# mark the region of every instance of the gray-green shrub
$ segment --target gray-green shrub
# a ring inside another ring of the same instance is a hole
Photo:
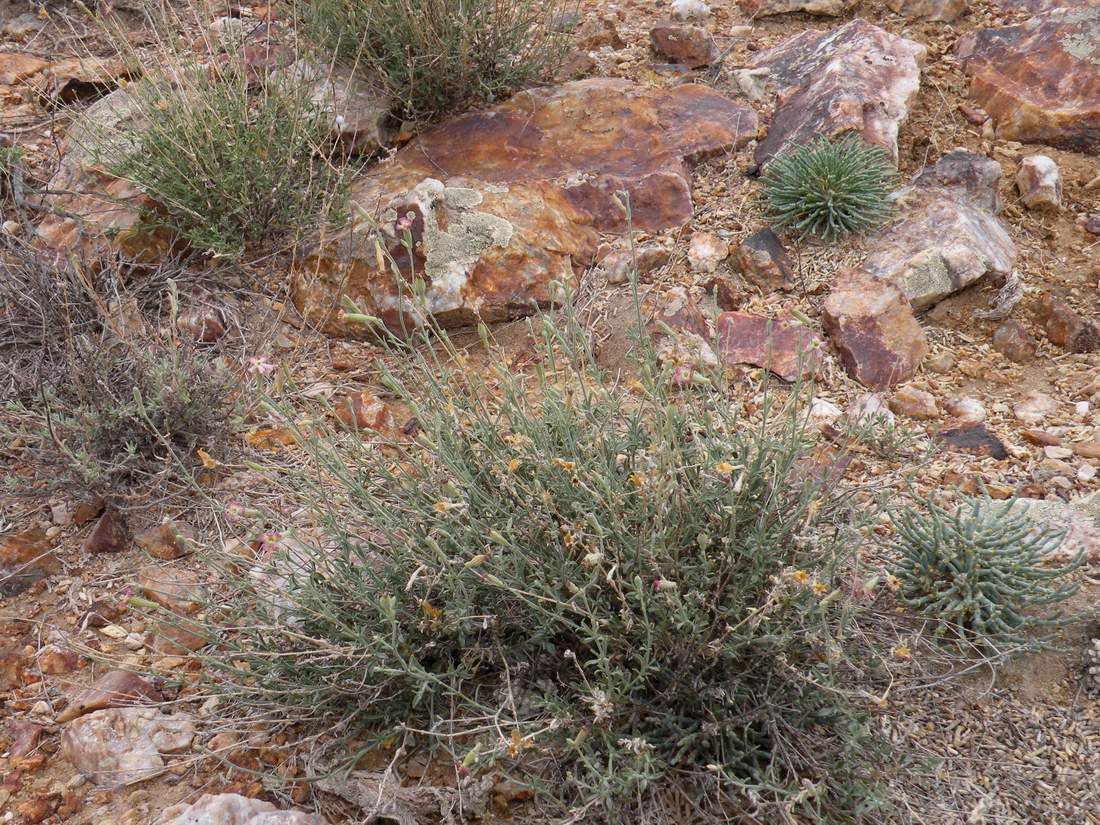
[[[454,113],[471,104],[495,100],[552,74],[564,54],[565,42],[551,24],[569,4],[564,0],[315,0],[299,0],[298,9],[305,34],[328,54],[334,52],[378,83],[394,102],[399,114],[410,121],[429,121]]]
[[[498,362],[486,378],[464,368],[462,356],[444,336],[424,335],[381,374],[415,421],[415,440],[382,433],[350,435],[327,427],[320,409],[300,428],[301,414],[269,402],[268,412],[299,435],[310,465],[301,471],[270,466],[265,474],[294,512],[317,519],[310,529],[294,529],[273,512],[260,516],[255,529],[269,531],[259,567],[242,574],[233,559],[221,568],[213,598],[228,630],[204,663],[213,688],[250,717],[287,721],[304,737],[329,730],[329,749],[315,760],[350,767],[365,752],[392,744],[433,751],[467,771],[495,771],[536,787],[541,805],[591,821],[635,822],[684,807],[700,818],[725,816],[734,807],[779,822],[793,809],[810,820],[854,821],[872,806],[874,770],[867,761],[866,695],[854,686],[866,661],[848,625],[859,606],[845,592],[852,515],[843,488],[807,480],[800,420],[770,397],[762,418],[742,418],[724,391],[677,395],[649,348],[640,345],[641,375],[634,383],[599,370],[578,321],[568,311],[533,325],[541,363],[528,377]]]

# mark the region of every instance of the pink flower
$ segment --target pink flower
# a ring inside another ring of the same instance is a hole
[[[225,505],[225,515],[227,520],[231,523],[239,523],[244,520],[245,514],[245,510],[244,505],[236,501],[231,501]]]
[[[256,376],[265,376],[269,375],[275,371],[276,366],[268,361],[265,356],[254,356],[248,359],[248,372]]]
[[[259,554],[265,556],[270,555],[279,548],[282,537],[280,533],[273,531],[269,531],[261,534],[258,538],[260,545]]]

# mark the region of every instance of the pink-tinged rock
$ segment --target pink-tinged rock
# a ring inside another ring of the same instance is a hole
[[[707,29],[699,26],[670,22],[656,24],[650,31],[651,47],[655,53],[673,63],[680,64],[693,68],[700,68],[710,65],[718,59],[720,53],[717,45]]]
[[[728,243],[710,232],[696,232],[691,237],[687,254],[690,267],[695,272],[710,274],[716,273],[721,263],[729,256],[729,247]]]
[[[881,393],[871,393],[858,396],[851,402],[845,411],[845,417],[854,424],[862,426],[879,423],[889,425],[894,424],[895,418],[884,397]]]
[[[939,417],[940,413],[935,397],[929,392],[913,387],[904,387],[895,392],[888,401],[889,408],[896,414],[909,418],[920,420],[931,420]]]
[[[326,820],[319,815],[280,810],[268,802],[231,793],[213,795],[205,794],[192,804],[178,804],[164,810],[156,821],[161,825],[326,825]]]
[[[840,16],[846,12],[852,4],[852,0],[738,0],[738,4],[743,12],[753,17],[763,17],[796,12],[801,12],[817,15],[835,17]]]
[[[765,291],[793,289],[794,283],[793,270],[785,249],[780,240],[769,227],[754,233],[743,240],[733,251],[731,261],[732,268],[741,274],[746,280]]]
[[[891,10],[908,18],[918,19],[933,22],[951,22],[968,9],[968,0],[887,0],[887,5]]]
[[[1100,329],[1092,321],[1084,319],[1063,300],[1046,293],[1040,300],[1036,309],[1036,319],[1043,327],[1049,340],[1056,345],[1071,352],[1082,353],[1100,351]]]
[[[209,630],[204,624],[181,616],[175,616],[156,623],[148,642],[157,654],[168,656],[185,656],[212,643],[213,639]]]
[[[164,715],[154,708],[129,707],[100,710],[72,721],[64,730],[61,740],[61,753],[80,772],[102,787],[117,787],[151,777],[165,767],[164,755],[186,752],[191,746],[195,731],[191,716],[187,714]]]
[[[24,591],[34,583],[60,571],[60,564],[53,551],[54,541],[47,536],[43,528],[32,528],[17,532],[0,534],[0,595],[11,596]]]
[[[170,521],[149,528],[137,534],[134,538],[134,544],[154,558],[165,561],[175,560],[194,551],[195,533],[191,526],[177,521]]]
[[[1024,158],[1021,162],[1016,179],[1016,184],[1022,201],[1027,208],[1032,209],[1052,208],[1056,210],[1061,208],[1063,188],[1061,174],[1055,161],[1044,155],[1034,155]]]
[[[130,544],[130,533],[125,520],[121,513],[113,508],[108,508],[99,519],[83,543],[82,548],[85,552],[93,554],[116,553],[126,550]]]
[[[159,691],[149,682],[133,672],[117,670],[105,673],[89,686],[77,689],[72,695],[67,706],[56,717],[57,722],[62,723],[68,722],[86,714],[108,708],[113,708],[160,702],[163,698]]]
[[[351,224],[319,233],[296,264],[292,284],[294,301],[305,316],[331,334],[368,335],[370,329],[346,319],[341,311],[347,298],[367,314],[379,317],[396,333],[419,326],[427,313],[446,328],[519,317],[560,298],[552,284],[570,285],[593,261],[600,232],[623,232],[629,225],[648,233],[680,225],[692,216],[690,166],[741,145],[756,135],[756,115],[702,85],[686,84],[662,90],[642,88],[622,79],[596,78],[520,93],[492,110],[467,114],[425,133],[351,186]],[[412,300],[409,283],[414,276],[427,284],[425,305]],[[407,232],[415,247],[410,257],[403,243]],[[627,191],[631,221],[618,193]],[[376,239],[390,258],[380,260]]]
[[[993,210],[997,207],[996,182],[1001,174],[999,164],[982,156],[958,150],[943,157],[934,167],[919,174],[912,183],[891,195],[896,207],[896,219],[869,240],[872,250],[864,266],[875,275],[900,279],[915,311],[923,310],[952,294],[971,285],[987,274],[1008,275],[1017,258],[1015,244]]]
[[[882,147],[896,163],[898,156],[897,137],[900,124],[906,119],[910,103],[920,87],[920,69],[926,54],[924,45],[896,36],[859,18],[828,32],[807,30],[756,56],[750,69],[769,69],[768,81],[779,85],[779,104],[765,138],[757,145],[756,161],[763,165],[790,145],[809,143],[822,135],[832,137],[854,129],[868,143]]]
[[[985,420],[987,413],[985,406],[977,399],[965,396],[953,396],[945,401],[944,406],[945,411],[963,425],[970,425],[980,423]]]
[[[993,348],[1009,360],[1018,363],[1028,363],[1034,359],[1037,348],[1037,342],[1023,323],[1016,319],[1010,318],[1003,321],[995,330],[992,341]]]
[[[633,250],[629,249],[613,250],[600,261],[599,268],[605,275],[609,284],[626,284],[630,279],[632,271],[636,268],[638,275],[648,274],[668,264],[671,258],[671,248],[655,241],[636,245]]]
[[[957,48],[965,71],[971,76],[970,97],[992,115],[999,139],[1043,144],[1088,154],[1100,151],[1100,5],[1089,2],[1059,2],[1063,8],[1046,8],[1020,24],[982,30],[960,41]]]
[[[792,317],[768,318],[764,316],[738,312],[725,312],[720,315],[716,323],[718,355],[720,363],[727,367],[748,364],[764,368],[787,382],[817,377],[822,364],[822,341],[811,328]]]
[[[928,352],[927,340],[900,286],[890,279],[875,277],[863,270],[842,269],[837,284],[824,303],[824,327],[849,375],[871,389],[882,390],[911,378]]]
[[[139,571],[137,582],[138,588],[145,597],[175,614],[192,614],[198,611],[203,598],[199,576],[190,570],[149,565]]]
[[[395,429],[395,421],[390,406],[370,392],[363,391],[344,396],[334,402],[333,414],[344,427],[367,434],[389,434]]]
[[[705,316],[684,287],[674,287],[668,291],[647,327],[662,362],[693,370],[703,370],[717,366],[718,360],[711,343],[711,334]]]
[[[37,661],[39,671],[46,675],[59,675],[71,673],[82,667],[84,662],[80,654],[73,650],[50,645],[39,650]]]
[[[1057,409],[1057,404],[1050,396],[1037,390],[1033,390],[1027,393],[1013,408],[1013,413],[1019,420],[1032,424],[1038,424]]]
[[[10,756],[16,759],[24,757],[32,753],[38,746],[46,730],[45,726],[26,720],[12,719],[7,722],[7,731],[9,744],[8,751]]]

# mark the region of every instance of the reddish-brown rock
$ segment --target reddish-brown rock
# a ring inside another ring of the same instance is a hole
[[[890,279],[878,278],[863,270],[845,269],[840,272],[837,285],[824,303],[824,327],[849,375],[869,388],[880,390],[912,378],[928,351],[928,344],[923,330],[914,317],[909,302],[900,286]]]
[[[693,68],[701,68],[709,65],[717,60],[720,53],[716,43],[705,27],[673,22],[662,22],[650,29],[650,43],[655,53],[673,63],[680,64]]]
[[[939,409],[934,396],[929,392],[913,387],[905,387],[900,389],[892,395],[888,402],[889,409],[896,414],[919,420],[929,420],[939,417]]]
[[[23,684],[26,665],[26,657],[22,650],[12,647],[0,649],[0,692],[7,691],[19,687]]]
[[[887,0],[887,5],[891,10],[908,18],[912,18],[935,22],[950,22],[956,18],[968,8],[968,0]]]
[[[74,650],[61,648],[54,646],[49,646],[42,649],[38,655],[37,662],[39,670],[45,675],[59,675],[73,672],[81,667],[84,663],[79,653]]]
[[[165,561],[171,561],[192,552],[195,539],[194,530],[188,525],[180,522],[170,521],[149,528],[137,534],[134,538],[135,545],[153,557]]]
[[[140,569],[137,582],[138,588],[145,597],[175,614],[192,614],[198,611],[202,600],[202,595],[199,577],[191,571],[150,565]]]
[[[1049,340],[1056,345],[1069,351],[1080,353],[1100,351],[1100,329],[1091,321],[1084,319],[1063,300],[1046,293],[1040,300],[1036,310],[1036,319],[1043,327]]]
[[[668,264],[671,258],[671,250],[668,246],[654,242],[637,244],[633,249],[622,249],[614,250],[601,259],[599,268],[605,275],[609,284],[623,284],[628,282],[635,267],[639,276],[650,273]]]
[[[67,706],[57,716],[58,723],[65,723],[85,714],[106,708],[127,706],[163,701],[160,692],[150,683],[133,672],[116,670],[107,672],[88,687],[77,690],[71,697]]]
[[[780,240],[769,227],[754,233],[746,238],[733,250],[730,266],[747,280],[764,291],[793,289],[794,281],[792,268],[784,247]]]
[[[828,32],[807,30],[756,56],[750,69],[769,69],[768,81],[779,85],[779,104],[764,140],[758,144],[755,160],[763,165],[789,145],[808,143],[821,136],[834,136],[854,129],[866,142],[882,147],[895,162],[898,156],[897,137],[900,123],[907,117],[909,104],[920,87],[920,68],[927,51],[922,44],[896,36],[859,18]]]
[[[623,49],[627,45],[618,30],[617,23],[612,15],[602,15],[595,18],[589,18],[581,25],[576,34],[578,45],[583,49],[597,49],[606,47],[615,50]]]
[[[953,449],[985,457],[990,457],[1000,461],[1007,458],[1008,454],[1003,442],[981,424],[961,428],[943,431],[941,435],[945,443]]]
[[[971,76],[970,96],[994,118],[998,138],[1043,144],[1086,153],[1100,152],[1100,5],[1089,2],[1059,2],[1063,8],[1046,8],[1021,24],[981,30],[958,45],[964,68]]]
[[[738,312],[725,312],[720,315],[716,323],[718,356],[721,364],[728,367],[749,364],[767,369],[785,381],[813,378],[818,374],[822,360],[822,342],[812,329],[792,317],[768,318],[764,316]]]
[[[44,726],[27,720],[17,719],[10,719],[7,724],[7,731],[9,743],[8,751],[12,758],[21,758],[30,754],[38,745],[46,729]]]
[[[115,553],[126,550],[130,543],[130,532],[125,520],[121,513],[113,508],[108,508],[99,519],[85,540],[82,547],[85,552],[94,554]]]
[[[756,115],[704,86],[689,83],[662,90],[647,89],[619,79],[597,78],[520,93],[492,110],[467,114],[424,134],[352,186],[352,224],[319,235],[297,264],[293,278],[293,298],[306,317],[332,334],[366,335],[370,330],[343,315],[345,298],[398,333],[422,324],[425,311],[447,328],[520,316],[561,297],[551,288],[554,282],[569,285],[594,259],[599,231],[623,232],[631,222],[618,192],[626,190],[634,229],[654,232],[684,223],[692,214],[690,166],[741,145],[756,135]],[[426,291],[424,306],[411,300],[409,280],[423,278]],[[379,261],[377,238],[390,260]],[[411,259],[404,246],[406,236],[415,246]]]
[[[40,527],[27,530],[8,534],[0,534],[0,595],[11,596],[23,591],[36,582],[60,571],[60,563],[52,551],[54,543]]]
[[[187,307],[180,312],[176,321],[177,329],[191,340],[197,343],[214,343],[225,335],[226,330],[224,314],[216,307],[204,304],[200,304]]]
[[[394,430],[395,424],[392,412],[387,404],[372,393],[364,391],[347,395],[334,402],[333,413],[339,422],[346,428],[369,433],[387,434]]]
[[[994,332],[992,343],[995,350],[1011,361],[1018,363],[1027,363],[1034,359],[1037,348],[1037,342],[1022,322],[1016,319],[1010,318],[1003,321]]]

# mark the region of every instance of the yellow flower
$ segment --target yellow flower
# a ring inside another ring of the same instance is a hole
[[[722,475],[728,475],[732,473],[735,468],[730,462],[723,461],[716,465],[715,470]]]
[[[562,459],[557,458],[553,460],[555,464],[562,469],[568,472],[572,472],[575,468],[575,462],[566,461]]]
[[[628,477],[628,481],[636,488],[642,487],[646,481],[646,475],[643,473],[633,472]]]
[[[457,506],[453,503],[445,500],[439,500],[432,506],[436,513],[445,513]]]
[[[901,583],[897,576],[890,574],[886,577],[886,583],[889,590],[896,593],[900,588]]]
[[[911,659],[911,651],[908,645],[903,644],[896,647],[893,652],[895,656],[900,659],[907,660]]]
[[[798,583],[803,585],[807,584],[810,580],[810,576],[808,572],[804,570],[797,570],[793,575],[793,577]]]
[[[828,585],[822,582],[815,582],[812,587],[813,592],[819,595],[822,595],[828,592],[829,588]]]
[[[522,465],[522,460],[518,458],[512,458],[508,463],[508,471],[511,473],[515,473]]]

